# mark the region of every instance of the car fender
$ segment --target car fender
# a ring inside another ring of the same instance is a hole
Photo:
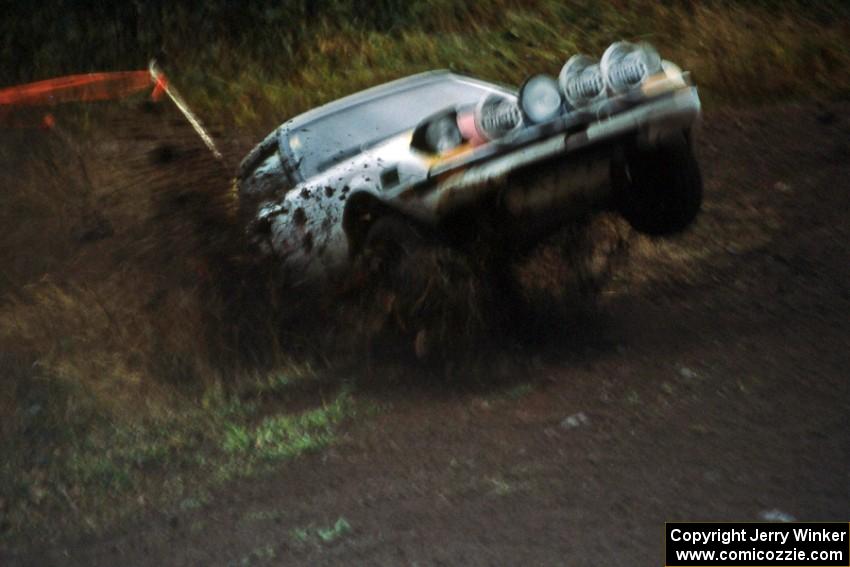
[[[341,227],[346,237],[348,257],[353,257],[360,251],[371,224],[383,214],[389,211],[392,207],[386,200],[379,187],[374,175],[360,173],[350,179],[347,186],[351,190],[343,212]]]
[[[285,270],[307,279],[322,275],[343,265],[348,257],[348,246],[346,236],[342,229],[342,215],[349,195],[341,189],[318,184],[294,188],[282,202],[270,203],[260,211],[260,219],[268,219],[268,247],[282,260]]]

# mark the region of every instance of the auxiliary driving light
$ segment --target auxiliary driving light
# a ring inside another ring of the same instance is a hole
[[[558,83],[567,101],[572,108],[580,108],[588,106],[605,98],[606,94],[605,82],[599,64],[592,58],[586,55],[574,55],[564,65],[559,75]]]
[[[519,109],[513,101],[501,95],[491,94],[484,98],[476,105],[473,115],[473,123],[471,129],[468,124],[468,116],[464,115],[459,118],[459,126],[469,140],[480,143],[501,138],[522,125],[522,117]]]
[[[560,90],[556,81],[547,75],[535,75],[526,81],[519,93],[519,105],[524,116],[532,123],[541,123],[555,118],[562,110],[563,102]]]
[[[608,47],[601,59],[600,68],[608,89],[615,94],[621,94],[642,84],[646,78],[661,71],[663,66],[658,52],[649,44],[645,42],[637,44],[626,42],[617,42]]]

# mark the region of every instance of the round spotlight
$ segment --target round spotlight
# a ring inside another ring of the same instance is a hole
[[[560,72],[558,82],[566,100],[574,108],[582,108],[604,99],[606,94],[605,82],[599,64],[593,59],[586,55],[575,55],[569,59]]]
[[[637,44],[626,42],[618,42],[611,45],[603,55],[599,65],[607,87],[614,93],[620,94],[640,85],[648,77],[662,70],[661,58],[655,49],[649,44],[644,42]]]
[[[541,123],[553,119],[561,112],[563,105],[562,97],[557,82],[549,76],[543,75],[536,75],[527,80],[520,90],[519,95],[519,105],[524,116],[532,123]]]
[[[466,137],[474,141],[479,136],[483,141],[494,140],[502,137],[521,126],[522,118],[520,110],[513,101],[501,95],[491,94],[484,98],[476,105],[473,115],[473,126],[470,130],[464,122],[462,129],[469,130]]]

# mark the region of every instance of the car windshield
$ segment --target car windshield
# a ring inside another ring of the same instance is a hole
[[[287,139],[289,149],[302,176],[307,179],[359,153],[364,149],[392,136],[414,128],[421,120],[449,106],[474,103],[487,93],[493,92],[494,88],[449,75],[444,79],[423,84],[416,84],[372,98],[310,121],[289,132]]]

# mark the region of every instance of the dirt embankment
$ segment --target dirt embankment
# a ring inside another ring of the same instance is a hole
[[[151,513],[115,526],[102,536],[2,554],[4,564],[138,565],[357,564],[396,565],[661,565],[663,522],[670,520],[757,520],[775,510],[802,520],[845,520],[850,503],[850,422],[850,265],[847,244],[850,240],[850,104],[824,105],[786,105],[745,112],[711,112],[706,115],[698,149],[706,184],[705,209],[696,227],[682,238],[661,244],[635,238],[629,261],[604,291],[597,314],[546,345],[527,344],[501,353],[490,378],[445,380],[407,368],[386,369],[357,379],[357,395],[382,408],[378,415],[349,423],[341,445],[288,463],[270,477],[230,484],[216,491],[199,509]]]

